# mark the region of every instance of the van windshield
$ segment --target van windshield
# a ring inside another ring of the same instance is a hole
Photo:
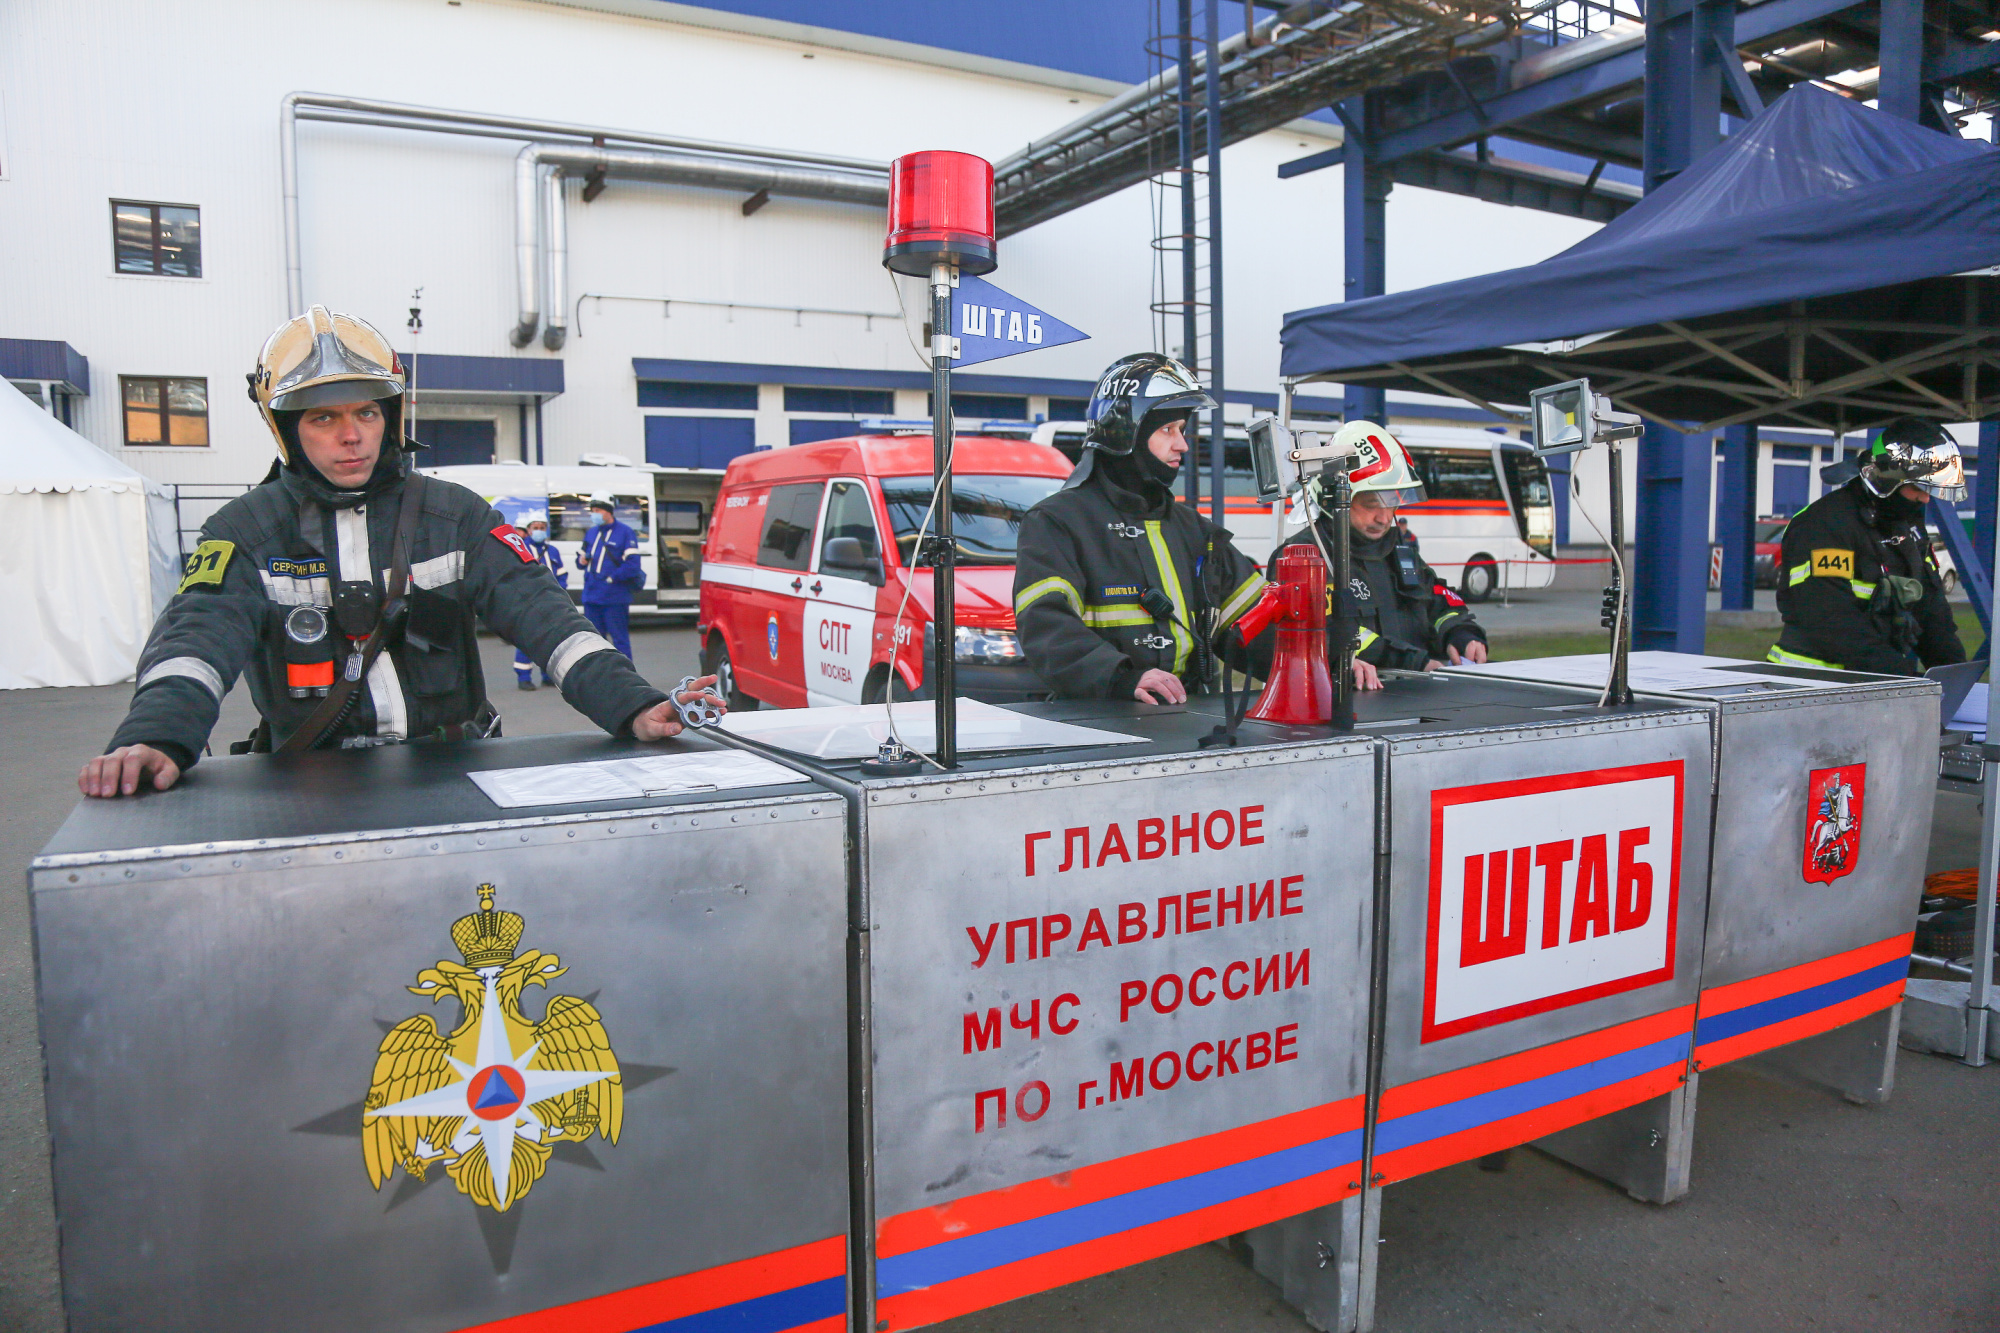
[[[1061,487],[1062,478],[1012,475],[954,475],[952,512],[957,564],[966,565],[1012,565],[1015,561],[1021,519],[1029,508]],[[881,484],[901,561],[905,567],[925,567],[929,562],[915,559],[916,538],[931,499],[932,481],[929,476],[883,477]]]

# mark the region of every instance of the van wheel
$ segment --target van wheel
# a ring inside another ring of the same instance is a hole
[[[1946,595],[1954,594],[1957,590],[1959,582],[1957,571],[1953,568],[1944,571],[1941,582]]]
[[[899,675],[888,664],[881,664],[872,670],[864,684],[862,699],[864,706],[883,703],[889,689],[893,687],[895,701],[904,701],[913,697],[908,687]]]
[[[759,701],[738,689],[730,656],[720,634],[711,634],[702,656],[703,674],[717,676],[717,691],[723,696],[731,710],[741,712],[754,711],[759,707]]]
[[[1497,586],[1498,580],[1497,566],[1489,555],[1477,555],[1468,562],[1463,572],[1461,584],[1461,594],[1466,601],[1476,603],[1487,601]]]

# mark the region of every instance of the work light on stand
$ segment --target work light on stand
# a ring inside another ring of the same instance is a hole
[[[1615,706],[1632,702],[1628,679],[1630,632],[1629,579],[1624,570],[1621,441],[1641,436],[1644,429],[1637,414],[1613,411],[1610,398],[1592,393],[1588,379],[1579,379],[1532,391],[1530,405],[1534,453],[1540,458],[1580,452],[1599,442],[1608,447],[1610,552],[1614,578],[1604,595],[1604,623],[1611,631],[1611,666],[1604,699]]]
[[[931,293],[932,434],[934,443],[934,537],[913,558],[930,557],[933,572],[932,683],[936,712],[936,759],[946,769],[956,765],[955,690],[955,544],[952,524],[950,369],[959,349],[954,335],[953,292],[961,272],[982,276],[996,268],[992,165],[977,156],[949,151],[923,151],[899,157],[891,164],[888,227],[883,263],[895,273],[929,278]]]

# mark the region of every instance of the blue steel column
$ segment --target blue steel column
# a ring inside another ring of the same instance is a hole
[[[1923,22],[1923,0],[1880,0],[1878,51],[1880,66],[1878,108],[1885,113],[1914,122],[1919,120],[1922,104]]]
[[[1705,643],[1709,500],[1713,447],[1710,435],[1686,435],[1649,423],[1639,444],[1636,473],[1639,526],[1633,542],[1633,649],[1701,653]]]
[[[1370,97],[1362,96],[1343,102],[1339,108],[1345,130],[1343,235],[1345,271],[1344,300],[1355,300],[1384,294],[1386,289],[1385,262],[1386,203],[1391,184],[1388,172],[1373,161],[1368,140],[1375,126]],[[1345,385],[1342,416],[1347,420],[1364,419],[1386,424],[1386,390],[1358,385]]]
[[[1209,321],[1210,325],[1209,383],[1216,406],[1211,410],[1210,439],[1211,472],[1210,517],[1218,525],[1225,523],[1226,409],[1225,370],[1225,321],[1223,271],[1223,204],[1220,179],[1223,132],[1219,46],[1220,42],[1218,0],[1206,0],[1206,142],[1208,162]]]
[[[1633,540],[1633,648],[1700,652],[1705,642],[1709,499],[1713,449],[1709,435],[1692,437],[1649,423],[1636,451],[1637,498]],[[1643,150],[1643,179],[1648,193],[1668,181],[1721,141],[1722,52],[1734,49],[1734,0],[1653,0],[1646,8]]]
[[[1759,449],[1759,431],[1756,425],[1738,425],[1724,431],[1720,487],[1716,510],[1716,539],[1722,550],[1720,601],[1723,610],[1750,610],[1754,604],[1755,573],[1754,569],[1755,497],[1756,466]]]

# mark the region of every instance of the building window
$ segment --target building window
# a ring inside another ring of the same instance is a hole
[[[784,408],[787,413],[842,413],[857,416],[891,416],[894,411],[894,391],[829,387],[807,387],[787,386],[784,390]]]
[[[737,410],[752,411],[758,409],[758,385],[642,380],[638,382],[638,405],[643,408],[673,408]]]
[[[997,395],[973,393],[952,393],[951,406],[954,417],[970,420],[997,420],[1020,421],[1027,419],[1027,398],[1023,396]],[[926,413],[932,412],[934,405],[933,400],[927,397]]]
[[[206,447],[209,443],[206,379],[121,376],[121,395],[124,412],[124,442],[127,447],[178,446]]]
[[[198,278],[202,276],[199,209],[193,206],[112,200],[115,270],[122,274],[144,274]]]
[[[1089,400],[1084,398],[1068,398],[1050,397],[1048,401],[1048,419],[1058,421],[1079,421],[1086,420]]]

